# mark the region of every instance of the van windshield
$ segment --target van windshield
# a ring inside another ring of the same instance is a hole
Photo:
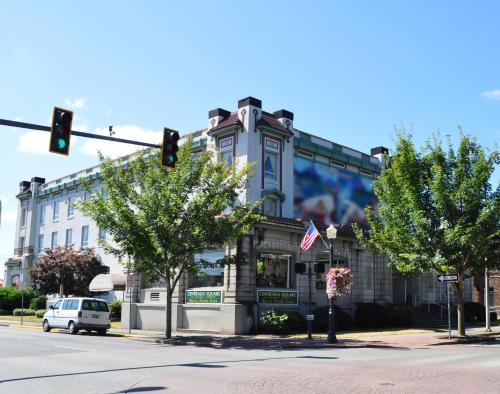
[[[109,312],[109,310],[106,302],[102,301],[94,300],[83,300],[82,307],[83,310],[95,311],[102,312]]]

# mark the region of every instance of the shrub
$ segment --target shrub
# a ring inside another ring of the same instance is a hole
[[[109,304],[110,312],[110,317],[116,319],[120,319],[121,317],[121,311],[122,301],[120,300],[114,300]]]
[[[35,315],[35,311],[31,309],[14,309],[13,314],[15,316],[33,316]]]
[[[0,315],[12,315],[12,311],[0,309]]]
[[[260,318],[261,325],[260,328],[262,332],[274,334],[286,334],[298,332],[304,332],[306,329],[306,324],[304,316],[300,312],[293,310],[278,310],[272,309],[263,313]]]
[[[413,326],[415,322],[415,316],[413,307],[411,305],[399,304],[385,304],[389,314],[389,318],[388,325],[394,327],[404,327]]]
[[[47,310],[45,309],[40,309],[35,311],[35,316],[38,318],[43,318],[43,317]]]
[[[465,320],[467,322],[476,322],[474,321],[483,322],[486,318],[486,314],[485,307],[483,304],[475,302],[464,302]],[[497,319],[497,314],[494,312],[490,312],[490,319],[493,321]]]
[[[21,308],[22,295],[24,292],[24,305],[29,306],[31,300],[34,296],[34,293],[32,289],[24,290],[21,291],[14,287],[8,287],[4,288],[0,288],[0,309],[5,310],[12,312],[15,308]]]
[[[389,325],[390,318],[390,314],[388,310],[384,305],[375,303],[361,303],[357,305],[355,317],[356,325],[360,327],[384,327]]]
[[[329,326],[329,306],[321,306],[323,307],[316,308],[313,312],[315,319],[313,322],[313,330],[316,332],[324,332],[328,330]],[[338,306],[334,304],[335,328],[337,330],[344,330],[352,326],[352,318],[350,314],[346,312]]]
[[[29,308],[35,310],[40,310],[46,308],[47,298],[46,296],[37,296],[39,297],[34,297],[31,301],[29,305]]]

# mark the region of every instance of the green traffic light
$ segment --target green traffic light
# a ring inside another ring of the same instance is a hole
[[[59,149],[64,149],[66,145],[66,144],[65,140],[61,138],[59,138],[58,141],[58,145]]]

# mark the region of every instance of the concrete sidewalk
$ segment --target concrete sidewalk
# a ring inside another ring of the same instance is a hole
[[[449,341],[447,330],[432,331],[428,330],[405,329],[394,331],[365,331],[342,333],[337,333],[338,342],[334,344],[327,343],[325,335],[313,334],[313,339],[309,340],[302,336],[243,335],[230,335],[183,333],[172,332],[172,339],[166,339],[163,332],[133,329],[129,334],[128,329],[118,329],[112,328],[108,330],[109,335],[123,337],[127,339],[174,346],[191,346],[221,348],[254,349],[344,348],[375,347],[380,348],[409,348],[491,341],[500,341],[500,326],[494,326],[491,333],[486,333],[484,327],[475,327],[466,329],[467,337],[457,337],[457,331],[452,331],[452,339]],[[15,328],[41,330],[41,323],[27,322],[20,326],[20,322],[2,320],[0,325]],[[54,331],[66,331],[61,329],[54,329]]]

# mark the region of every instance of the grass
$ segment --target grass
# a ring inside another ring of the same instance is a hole
[[[0,315],[0,320],[9,321],[20,322],[21,320],[21,316],[4,315]],[[42,318],[38,318],[35,316],[24,316],[23,319],[24,322],[31,322],[40,323],[42,322]]]

